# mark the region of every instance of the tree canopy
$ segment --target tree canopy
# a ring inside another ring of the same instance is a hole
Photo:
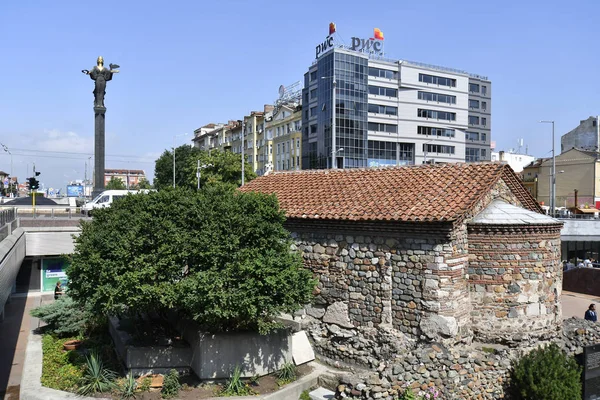
[[[207,151],[187,145],[183,145],[175,149],[175,181],[177,187],[195,189],[197,188],[197,168],[199,160],[201,167],[201,186],[220,182],[232,184],[236,186],[241,186],[241,155],[227,151],[213,150]],[[154,186],[158,190],[173,186],[173,151],[166,150],[156,161],[155,168]],[[245,183],[257,177],[247,162],[245,168]]]
[[[107,190],[125,190],[126,186],[122,179],[112,176],[110,180],[105,186],[106,191]]]
[[[285,219],[275,196],[255,193],[239,193],[231,185],[215,184],[206,186],[201,190],[169,189],[143,194],[128,195],[108,208],[97,210],[92,222],[82,222],[82,232],[75,240],[75,248],[67,273],[70,279],[69,294],[75,300],[89,305],[96,313],[133,315],[150,311],[176,310],[212,330],[255,329],[265,331],[273,326],[273,317],[281,312],[292,312],[310,301],[315,284],[310,272],[303,267],[300,255],[290,251],[291,238],[282,225]]]

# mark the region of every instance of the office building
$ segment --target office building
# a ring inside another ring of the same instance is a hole
[[[302,168],[354,168],[389,165],[407,165],[429,163],[489,161],[491,157],[490,145],[491,133],[491,82],[485,77],[453,69],[402,60],[390,60],[383,57],[383,40],[351,38],[352,46],[335,44],[335,37],[330,35],[322,45],[317,46],[316,59],[305,74],[302,98]],[[335,92],[335,125],[332,118]]]
[[[125,184],[128,189],[137,186],[141,180],[146,179],[145,171],[141,170],[131,169],[105,169],[105,187],[112,178],[119,179]]]

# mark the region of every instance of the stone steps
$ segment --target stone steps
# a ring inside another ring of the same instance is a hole
[[[326,389],[322,387],[320,387],[308,393],[311,400],[330,400],[334,399],[335,394],[333,391]]]

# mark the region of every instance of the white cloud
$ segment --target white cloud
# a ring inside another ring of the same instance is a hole
[[[94,143],[94,138],[90,136],[91,137],[82,136],[75,132],[62,132],[55,129],[45,130],[42,134],[36,135],[34,137],[33,143],[37,149],[46,151],[63,152],[89,153],[93,153]]]

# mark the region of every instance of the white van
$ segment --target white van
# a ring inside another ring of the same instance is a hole
[[[92,210],[100,208],[105,208],[110,206],[114,201],[131,193],[148,192],[148,190],[106,190],[100,194],[95,198],[81,207],[81,213],[87,216],[91,216]]]

